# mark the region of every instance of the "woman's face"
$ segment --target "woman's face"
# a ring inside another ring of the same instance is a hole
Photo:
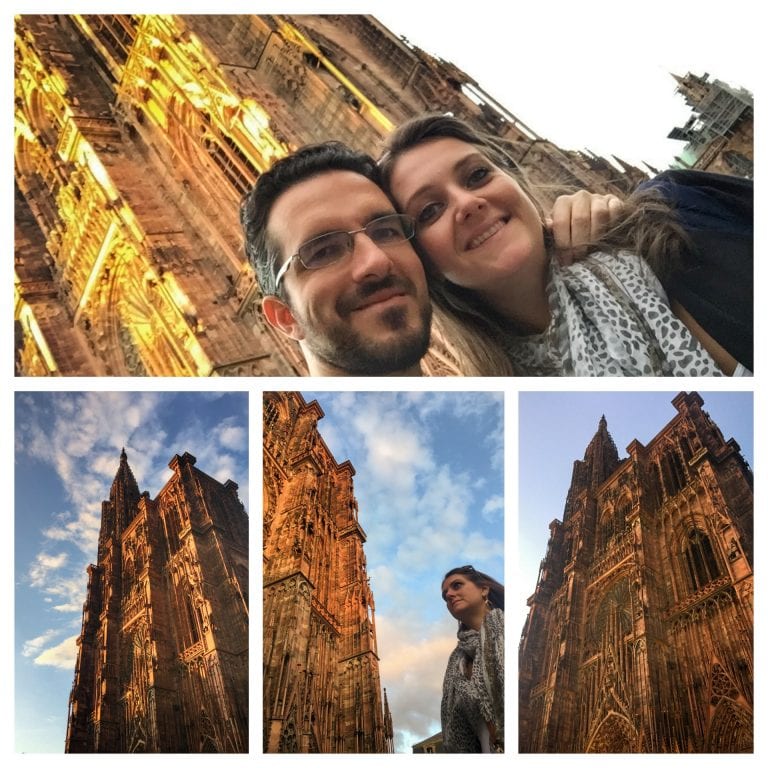
[[[541,218],[535,206],[513,178],[489,161],[476,146],[454,138],[437,138],[405,151],[395,162],[391,176],[391,191],[400,209],[417,221],[417,238],[436,269],[453,283],[480,292],[497,287],[500,280],[511,277],[521,269],[547,263]]]
[[[489,592],[489,588],[479,586],[473,582],[465,575],[458,573],[447,576],[442,585],[442,596],[451,615],[458,620],[471,616],[483,611],[483,607]]]

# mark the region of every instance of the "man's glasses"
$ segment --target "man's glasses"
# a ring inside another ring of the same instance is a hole
[[[275,291],[277,291],[281,281],[294,259],[298,259],[305,268],[311,270],[320,269],[334,263],[354,251],[354,235],[363,233],[378,246],[386,247],[410,240],[415,235],[415,220],[410,216],[399,214],[390,214],[372,220],[363,228],[351,231],[335,231],[323,234],[306,242],[299,247],[297,252],[282,265],[275,278]]]

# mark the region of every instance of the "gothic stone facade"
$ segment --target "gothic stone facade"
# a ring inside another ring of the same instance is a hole
[[[15,224],[15,362],[18,375],[152,375],[156,376],[287,375],[306,371],[299,348],[267,324],[260,313],[261,292],[244,254],[238,215],[240,200],[256,179],[275,159],[306,143],[333,138],[374,154],[395,124],[424,111],[449,111],[510,140],[514,157],[536,180],[569,183],[596,191],[624,193],[646,175],[625,164],[624,169],[588,153],[565,151],[539,136],[497,103],[467,73],[404,42],[370,16],[265,16],[219,15],[23,15],[16,17],[14,94]],[[450,373],[454,370],[448,340],[438,338],[425,364],[426,373]]]
[[[265,393],[264,402],[264,748],[265,752],[377,753],[393,751],[392,726],[385,695],[382,703],[374,615],[374,599],[368,582],[363,544],[367,538],[358,520],[358,509],[353,490],[354,469],[348,460],[338,465],[318,432],[317,423],[324,413],[316,401],[307,404],[299,393]]]
[[[555,520],[521,640],[519,736],[521,752],[750,752],[753,748],[753,674],[752,475],[734,439],[726,440],[703,408],[698,393],[680,394],[672,401],[679,413],[646,447],[635,440],[628,447],[629,458],[620,461],[604,417],[581,462],[576,460],[562,522]]]
[[[222,484],[197,469],[189,452],[170,461],[173,475],[154,500],[139,490],[123,450],[108,501],[103,501],[97,564],[90,566],[74,682],[70,698],[66,752],[248,752],[248,520],[233,480]]]
[[[677,92],[681,94],[693,113],[683,127],[673,129],[667,137],[688,142],[677,159],[679,167],[752,178],[754,174],[754,111],[752,94],[745,89],[733,87],[716,79],[710,81],[708,73],[700,76],[688,72],[684,77],[674,76],[678,84]]]

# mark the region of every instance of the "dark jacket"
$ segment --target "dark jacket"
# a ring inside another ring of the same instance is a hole
[[[690,237],[693,247],[684,254],[682,268],[674,273],[664,286],[670,298],[678,301],[710,335],[747,368],[753,370],[754,307],[753,302],[753,181],[741,178],[696,171],[668,171],[641,185],[639,189],[654,187],[675,207],[680,220]]]

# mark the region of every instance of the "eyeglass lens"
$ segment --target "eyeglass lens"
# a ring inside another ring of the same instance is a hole
[[[324,234],[305,243],[298,249],[298,258],[306,269],[318,269],[333,263],[352,251],[354,247],[353,235],[357,232],[347,232],[340,231]],[[383,246],[399,243],[411,238],[414,232],[412,224],[409,218],[396,214],[375,219],[359,231],[364,232],[375,244]]]

